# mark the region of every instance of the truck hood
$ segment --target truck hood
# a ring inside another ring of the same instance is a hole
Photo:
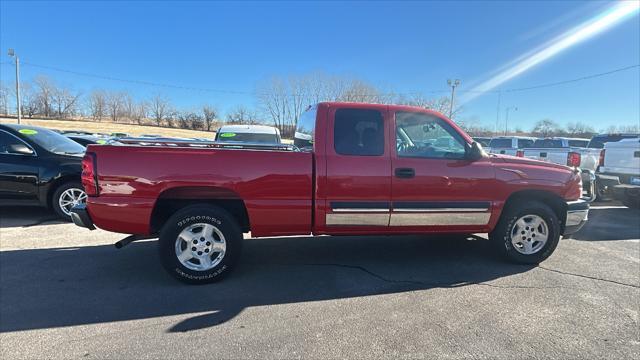
[[[572,169],[570,167],[553,163],[537,160],[526,158],[507,155],[490,154],[491,161],[495,164],[514,164],[521,165],[538,166],[552,168],[557,169],[561,169],[570,171]]]

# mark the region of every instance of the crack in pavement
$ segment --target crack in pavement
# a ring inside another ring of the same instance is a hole
[[[575,273],[567,272],[538,265],[538,268],[548,271],[560,274],[578,277],[599,281],[630,287],[636,288],[640,288],[640,285],[631,284],[603,278]]]
[[[470,285],[475,285],[486,286],[496,288],[519,289],[543,289],[566,288],[573,288],[564,286],[535,286],[513,285],[500,285],[484,282],[473,282],[462,280],[458,281],[440,282],[429,282],[414,280],[400,280],[390,279],[376,273],[362,266],[334,263],[310,263],[306,264],[273,264],[284,266],[317,266],[338,267],[358,270],[367,274],[383,282],[401,284],[409,284],[427,286],[435,286],[445,288],[453,288]],[[592,280],[600,281],[623,286],[635,288],[640,288],[640,286],[608,279],[557,270],[538,265],[540,269],[564,275],[579,277]]]
[[[478,285],[496,288],[511,289],[544,289],[569,288],[564,286],[535,286],[513,285],[500,285],[483,282],[473,282],[462,280],[443,282],[430,282],[414,280],[398,280],[386,278],[362,266],[331,263],[311,263],[309,264],[297,264],[304,266],[326,266],[339,267],[359,270],[381,281],[389,283],[409,284],[427,286],[432,286],[444,288],[454,288],[471,285]]]

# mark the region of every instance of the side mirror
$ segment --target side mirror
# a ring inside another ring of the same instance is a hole
[[[467,159],[472,161],[476,161],[484,157],[486,154],[483,149],[481,145],[477,142],[473,142],[472,144],[467,146],[466,149],[466,157]]]
[[[32,149],[27,146],[23,144],[11,144],[9,147],[9,153],[15,154],[28,155],[32,155],[35,153]]]

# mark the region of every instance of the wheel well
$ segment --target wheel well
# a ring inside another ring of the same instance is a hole
[[[227,189],[216,187],[177,187],[166,190],[160,194],[152,212],[150,224],[152,233],[156,233],[160,231],[165,222],[177,211],[187,206],[197,204],[205,204],[217,206],[229,212],[236,220],[244,233],[250,231],[250,224],[247,210],[243,200],[234,192]]]
[[[68,176],[63,176],[53,181],[53,182],[49,187],[47,195],[47,205],[50,209],[51,208],[53,203],[53,196],[56,190],[62,185],[69,182],[79,182],[81,181],[80,177],[72,175],[66,175]]]
[[[554,212],[560,221],[561,227],[565,224],[567,207],[566,202],[559,196],[550,192],[539,190],[523,190],[511,194],[505,203],[504,209],[513,206],[522,201],[530,201],[532,200],[541,202],[549,206]]]

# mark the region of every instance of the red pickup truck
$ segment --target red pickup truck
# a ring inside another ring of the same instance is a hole
[[[589,205],[580,199],[582,186],[579,172],[569,167],[516,157],[486,154],[468,135],[443,115],[422,108],[390,105],[343,103],[321,103],[310,108],[298,118],[293,146],[279,145],[235,144],[229,149],[217,143],[123,145],[89,145],[83,164],[82,181],[88,195],[87,204],[74,207],[72,218],[77,225],[92,229],[96,226],[109,231],[133,234],[115,245],[120,246],[136,239],[158,237],[162,263],[168,272],[187,283],[201,283],[219,280],[232,270],[240,254],[244,232],[250,232],[253,237],[292,235],[375,235],[453,233],[488,233],[497,250],[513,261],[524,263],[539,263],[554,251],[561,235],[568,235],[580,229],[587,220]]]

